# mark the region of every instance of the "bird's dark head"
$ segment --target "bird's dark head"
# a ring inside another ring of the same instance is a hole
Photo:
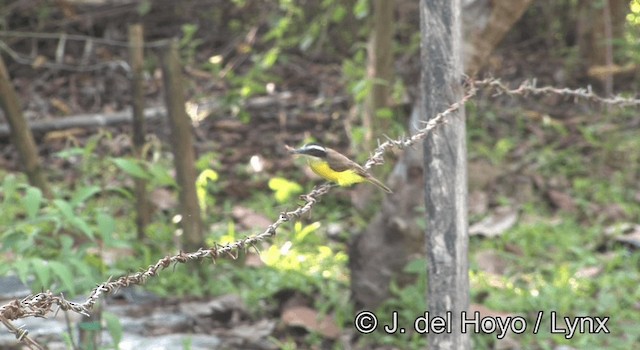
[[[315,143],[310,143],[306,144],[300,148],[293,151],[293,153],[298,154],[305,155],[313,157],[322,158],[326,158],[327,154],[327,149],[319,144]]]

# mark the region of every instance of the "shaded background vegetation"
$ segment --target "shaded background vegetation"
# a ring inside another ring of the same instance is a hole
[[[384,133],[394,137],[403,134],[416,95],[419,73],[419,13],[416,1],[396,1],[392,52],[395,77],[390,86],[390,104],[377,114],[373,126],[363,125],[366,99],[375,83],[367,74],[367,45],[372,25],[372,4],[367,1],[211,1],[56,2],[3,0],[0,14],[3,31],[53,33],[56,37],[2,35],[3,54],[26,116],[31,123],[85,113],[111,113],[131,106],[127,46],[97,41],[85,55],[87,41],[68,39],[61,50],[60,34],[81,35],[125,43],[128,23],[143,22],[146,42],[179,37],[187,97],[194,111],[199,195],[205,223],[206,246],[228,242],[263,229],[314,183],[282,148],[317,139],[362,161],[369,153],[368,130],[385,122]],[[493,315],[520,314],[532,319],[538,310],[554,310],[567,315],[604,315],[612,317],[610,335],[581,335],[571,340],[547,333],[522,335],[499,341],[493,335],[474,335],[474,348],[499,346],[550,349],[561,347],[626,349],[640,341],[638,266],[640,199],[640,142],[637,109],[607,108],[556,96],[510,98],[484,94],[466,107],[469,122],[470,214],[473,224],[502,211],[518,213],[514,224],[494,237],[471,237],[472,302]],[[130,127],[78,128],[36,133],[36,141],[55,194],[49,201],[20,174],[20,159],[6,136],[2,136],[0,225],[2,274],[16,274],[35,291],[48,288],[82,295],[100,281],[140,269],[179,248],[175,187],[168,143],[169,133],[164,122],[149,122],[148,154],[141,164],[131,159]],[[304,304],[319,314],[330,315],[348,341],[310,326],[286,324],[272,334],[284,348],[344,348],[345,341],[359,348],[421,348],[423,336],[357,336],[351,327],[355,307],[350,306],[346,246],[379,209],[373,195],[362,188],[338,191],[323,199],[310,217],[284,228],[272,242],[261,248],[260,259],[250,253],[234,262],[200,267],[182,266],[151,281],[145,288],[163,297],[205,298],[228,293],[239,295],[251,310],[244,320],[279,319],[291,304]],[[513,85],[532,78],[540,84],[576,87],[591,85],[600,94],[638,95],[640,4],[636,1],[609,1],[611,40],[603,36],[603,1],[545,1],[534,1],[492,54],[478,76],[493,75]],[[410,278],[392,282],[392,296],[379,310],[399,310],[402,320],[413,320],[424,308],[424,261],[419,258],[405,268]],[[135,233],[132,179],[146,178],[154,210],[146,239],[140,241]],[[163,105],[161,65],[151,47],[145,57],[145,102],[149,107]],[[607,58],[604,42],[612,43],[611,58]]]

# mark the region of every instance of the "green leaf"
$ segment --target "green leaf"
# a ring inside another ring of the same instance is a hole
[[[72,206],[67,202],[61,199],[54,199],[53,202],[54,206],[58,209],[64,219],[68,221],[75,217]]]
[[[332,21],[336,22],[340,22],[343,20],[347,13],[347,11],[343,5],[338,4],[333,11],[332,16]]]
[[[63,150],[54,154],[56,156],[63,159],[68,159],[72,157],[82,155],[84,151],[82,148],[76,147],[75,148],[71,148]]]
[[[128,158],[115,158],[111,160],[116,166],[129,175],[139,178],[145,179],[149,179],[149,175],[143,168],[139,163],[139,162],[134,159]]]
[[[71,207],[75,207],[84,202],[95,194],[100,192],[100,187],[96,186],[85,186],[87,187],[82,187],[74,193],[70,201]]]
[[[268,184],[269,188],[275,192],[274,196],[279,203],[283,203],[289,200],[293,196],[302,192],[303,190],[302,186],[296,183],[280,177],[275,177],[270,179]]]
[[[367,0],[358,0],[354,6],[353,8],[353,12],[354,16],[358,19],[362,19],[368,16],[369,12],[369,1]]]
[[[97,278],[96,273],[94,269],[91,265],[86,263],[86,262],[83,258],[82,260],[76,259],[68,259],[68,263],[77,271],[76,274],[77,275],[87,278],[94,279],[92,278]]]
[[[29,283],[29,278],[31,274],[30,275],[29,270],[31,263],[31,261],[27,259],[21,259],[16,261],[12,264],[14,269],[15,269],[18,277],[21,281],[23,283],[26,285],[30,284]]]
[[[95,236],[93,231],[86,221],[81,217],[80,216],[76,216],[70,219],[69,222],[71,225],[79,230],[86,236],[92,240],[94,240]]]
[[[31,186],[27,188],[25,196],[23,199],[23,203],[28,219],[34,219],[38,211],[39,211],[42,200],[42,193],[40,189],[36,187],[31,187]]]
[[[196,190],[199,203],[201,210],[204,211],[207,206],[207,190],[209,182],[214,182],[218,180],[218,173],[211,169],[206,169],[201,172],[198,176],[196,180]]]
[[[298,221],[296,223],[294,227],[296,232],[295,235],[295,239],[299,242],[303,241],[307,235],[316,231],[320,228],[321,224],[320,222],[315,222],[309,225],[302,227],[302,224]],[[297,225],[300,224],[299,226]]]
[[[150,180],[160,186],[173,186],[173,187],[177,186],[174,178],[170,176],[168,171],[163,165],[155,163],[149,166],[148,171],[151,176]]]
[[[265,55],[261,62],[262,68],[266,69],[270,68],[276,63],[280,53],[280,49],[278,47],[274,47],[269,50]]]
[[[393,111],[391,108],[385,107],[384,108],[380,108],[376,110],[376,117],[378,117],[384,119],[391,119],[393,116]]]
[[[93,240],[94,238],[94,233],[90,227],[82,217],[76,215],[73,210],[72,206],[67,202],[58,198],[53,201],[54,206],[58,209],[62,216],[65,222],[69,224],[73,227],[80,230],[85,235]]]
[[[4,177],[2,186],[3,188],[3,201],[6,203],[14,196],[17,190],[17,187],[18,183],[16,178],[13,174],[9,174]]]
[[[65,291],[72,293],[74,292],[75,285],[74,281],[75,279],[74,275],[69,267],[65,264],[58,261],[50,261],[49,264],[54,275],[56,275],[64,287]]]
[[[122,340],[123,336],[123,328],[121,323],[119,317],[112,313],[108,312],[103,312],[102,316],[106,323],[106,327],[109,334],[114,344],[115,349],[119,349],[119,344]]]
[[[116,227],[116,222],[112,216],[101,212],[96,215],[97,230],[99,235],[107,246],[111,246],[110,242],[112,241],[112,236],[115,231]]]
[[[37,258],[32,258],[31,263],[32,269],[42,289],[47,289],[50,287],[51,277],[51,272],[49,263],[41,259]]]

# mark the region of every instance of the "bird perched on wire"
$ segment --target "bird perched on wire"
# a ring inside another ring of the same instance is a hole
[[[392,193],[392,191],[380,181],[372,176],[366,169],[337,151],[321,145],[317,143],[309,143],[297,149],[286,146],[290,153],[306,156],[308,159],[308,164],[313,172],[326,180],[336,183],[340,186],[348,186],[366,181],[371,183],[388,193]]]

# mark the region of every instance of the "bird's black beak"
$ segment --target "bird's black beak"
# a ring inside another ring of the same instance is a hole
[[[290,154],[300,154],[302,149],[301,148],[297,149],[294,148],[287,145],[285,145],[285,147],[286,151]]]

